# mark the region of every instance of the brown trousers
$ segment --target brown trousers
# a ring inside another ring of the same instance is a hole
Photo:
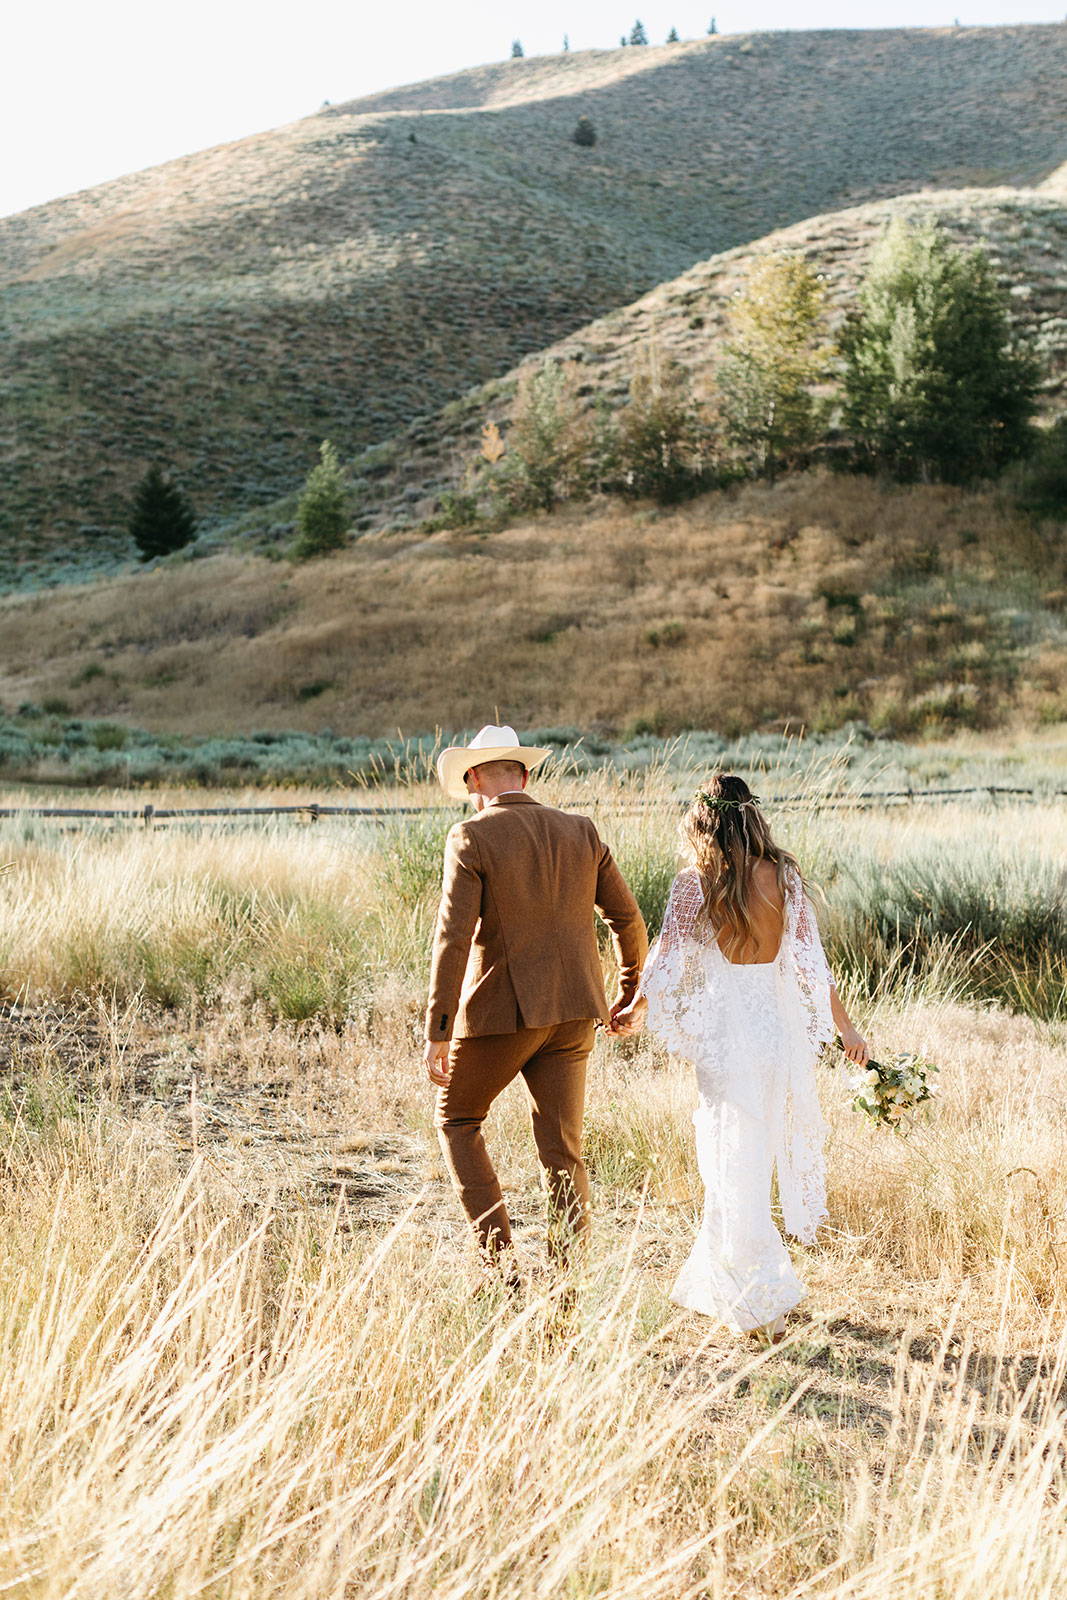
[[[529,1091],[534,1138],[553,1212],[548,1238],[554,1254],[564,1257],[571,1235],[583,1233],[588,1226],[589,1186],[581,1151],[586,1065],[596,1032],[592,1020],[576,1020],[541,1028],[524,1028],[514,1033],[455,1039],[450,1050],[451,1079],[447,1088],[439,1090],[435,1120],[445,1160],[455,1187],[483,1249],[492,1252],[511,1244],[510,1226],[499,1181],[483,1140],[483,1123],[493,1101],[520,1072]]]

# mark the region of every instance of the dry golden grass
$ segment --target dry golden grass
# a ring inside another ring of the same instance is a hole
[[[475,1296],[465,1231],[436,1149],[417,1047],[437,847],[390,851],[383,834],[325,823],[222,833],[75,833],[5,827],[0,852],[0,973],[18,1002],[0,1015],[0,1461],[0,1584],[20,1600],[254,1600],[279,1594],[295,1600],[697,1600],[1059,1600],[1067,1575],[1064,1533],[1067,1267],[1067,1034],[1000,1010],[966,1008],[913,978],[852,1006],[880,1050],[911,1049],[940,1063],[941,1098],[906,1141],[872,1128],[851,1109],[839,1068],[822,1068],[831,1220],[816,1246],[795,1251],[810,1297],[785,1346],[761,1354],[668,1302],[700,1212],[688,1075],[646,1038],[595,1047],[585,1128],[597,1219],[590,1260],[564,1285],[547,1275],[541,1198],[521,1085],[494,1108],[489,1138],[508,1191],[527,1288],[521,1301]],[[1027,826],[1052,859],[1064,848],[1061,811],[949,809],[942,813],[782,819],[783,838],[813,856],[821,844],[897,857],[921,839],[954,848],[962,835],[1006,852]],[[674,832],[661,775],[644,790],[660,807],[612,817],[609,832],[622,860],[649,858]],[[333,1022],[273,1023],[264,985],[270,962],[288,985],[336,983]],[[580,781],[552,778],[545,796],[605,809],[627,791],[600,772]],[[170,973],[172,1010],[151,1003],[151,983]]]
[[[829,1075],[831,1227],[817,1248],[797,1252],[812,1298],[787,1347],[761,1356],[670,1308],[665,1294],[694,1229],[700,1199],[689,1140],[689,1081],[646,1050],[597,1053],[587,1127],[597,1200],[596,1244],[569,1311],[541,1270],[540,1207],[523,1102],[510,1092],[495,1115],[491,1139],[510,1189],[531,1286],[523,1305],[470,1299],[462,1232],[431,1146],[426,1094],[405,1029],[380,1024],[369,1059],[359,1045],[213,1026],[181,1035],[186,1060],[169,1109],[97,1078],[98,1108],[78,1113],[56,1093],[65,1073],[45,1043],[22,1066],[23,1114],[8,1112],[0,1228],[6,1270],[0,1294],[0,1445],[9,1487],[0,1524],[0,1579],[21,1596],[315,1597],[538,1597],[823,1596],[1054,1600],[1067,1573],[1061,1528],[1065,1277],[1054,1231],[1064,1203],[1065,1129],[1055,1110],[1067,1085],[1067,1055],[1030,1025],[944,1006],[906,1006],[873,1019],[881,1036],[938,1054],[947,1090],[930,1126],[904,1144],[861,1125]],[[234,1112],[267,1076],[279,1110]],[[322,1181],[323,1153],[343,1148],[344,1185]],[[183,1119],[176,1107],[193,1071],[201,1104]],[[269,1147],[288,1105],[292,1151]]]
[[[678,511],[652,513],[606,505],[576,508],[492,535],[368,540],[336,557],[297,568],[234,554],[0,603],[5,648],[0,694],[10,704],[56,698],[75,716],[116,718],[157,729],[204,733],[251,727],[318,729],[379,735],[479,725],[496,712],[519,725],[665,733],[692,726],[732,732],[786,723],[832,728],[855,716],[897,733],[1065,715],[1062,553],[987,495],[933,487],[887,490],[870,481],[813,474],[710,495]]]

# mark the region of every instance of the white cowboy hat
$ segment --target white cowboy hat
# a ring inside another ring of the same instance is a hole
[[[492,761],[509,760],[521,763],[529,771],[551,754],[551,749],[521,746],[515,730],[508,726],[487,725],[481,729],[468,746],[445,748],[438,757],[437,766],[438,777],[447,795],[453,798],[465,798],[468,793],[463,776],[471,767]]]

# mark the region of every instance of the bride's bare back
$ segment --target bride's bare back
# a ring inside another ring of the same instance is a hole
[[[741,955],[730,952],[730,941],[721,934],[717,935],[717,942],[725,958],[733,964],[769,964],[777,958],[784,928],[785,905],[775,865],[770,860],[756,859],[750,866],[751,895],[748,901],[752,937],[757,941],[754,948],[750,943]]]

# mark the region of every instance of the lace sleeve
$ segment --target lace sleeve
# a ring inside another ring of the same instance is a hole
[[[699,1002],[706,988],[706,976],[701,958],[701,931],[697,925],[704,898],[700,875],[694,868],[680,873],[673,882],[661,932],[651,948],[642,976],[639,992],[648,1002],[648,1025],[672,1054],[694,1063],[698,1059],[705,1030]]]
[[[833,979],[824,953],[814,909],[799,878],[794,874],[788,886],[788,934],[809,1041],[816,1051],[834,1037],[835,1031],[830,999]]]
[[[703,886],[697,869],[689,869],[678,874],[672,884],[662,926],[657,945],[664,952],[678,948],[687,940],[696,936],[698,918],[704,903]]]

